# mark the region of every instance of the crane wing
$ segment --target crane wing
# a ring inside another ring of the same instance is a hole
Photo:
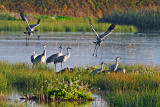
[[[91,19],[89,17],[89,22],[92,29],[95,34],[96,34],[97,38],[99,38],[99,36],[93,27],[92,22],[91,24]]]
[[[23,21],[26,21],[27,25],[27,27],[31,28],[30,27],[29,24],[27,20],[24,15],[24,13],[20,13],[20,15]]]
[[[37,24],[30,25],[30,28],[33,29],[38,26],[40,25],[40,19],[38,19]]]
[[[46,62],[49,63],[53,62],[58,56],[58,52],[57,54],[54,54],[47,58]]]
[[[105,39],[104,38],[112,32],[116,25],[112,24],[111,24],[107,31],[103,34],[98,37]]]
[[[34,60],[34,55],[32,55],[31,58],[31,62],[35,61]]]
[[[20,13],[20,15],[23,21],[26,21],[26,19],[24,15],[24,13]]]

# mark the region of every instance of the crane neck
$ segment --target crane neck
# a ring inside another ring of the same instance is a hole
[[[45,46],[43,50],[43,55],[46,56],[46,51]]]
[[[116,59],[116,65],[118,65],[118,59]]]
[[[60,47],[60,54],[62,50]]]
[[[116,70],[119,62],[118,63],[118,59],[116,59],[116,62],[114,72]]]
[[[67,56],[70,57],[70,52],[68,48],[67,49]]]

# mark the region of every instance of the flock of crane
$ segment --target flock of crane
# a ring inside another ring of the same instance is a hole
[[[40,55],[38,55],[34,52],[36,51],[33,51],[33,55],[31,57],[31,61],[33,64],[33,66],[38,64],[41,63],[47,63],[45,64],[52,63],[52,61],[55,65],[55,69],[56,69],[56,65],[57,63],[61,63],[61,67],[62,69],[62,65],[70,56],[70,51],[68,51],[72,48],[68,47],[67,49],[67,53],[63,55],[62,51],[61,53],[62,47],[63,46],[59,46],[60,52],[52,55],[46,59],[46,45],[44,45],[43,48],[43,53]],[[91,27],[93,31],[96,35],[97,37],[97,41],[92,43],[95,43],[95,48],[93,53],[93,57],[95,55],[97,58],[97,51],[99,47],[100,47],[106,36],[107,36],[112,32],[116,25],[112,24],[110,26],[107,31],[103,34],[99,36],[98,34],[93,27],[90,18],[89,21]],[[26,32],[23,33],[27,34],[26,41],[26,45],[29,45],[29,41],[31,36],[33,33],[35,28],[40,25],[40,19],[38,19],[37,24],[29,25],[29,24],[24,14],[22,13],[20,13],[20,15],[23,21],[25,21],[27,23]],[[109,68],[109,72],[121,72],[125,73],[125,69],[123,68],[117,68],[118,66],[118,60],[121,58],[119,57],[116,58],[116,63],[110,66]],[[102,62],[101,64],[101,68],[99,69],[94,70],[89,74],[92,75],[102,72],[103,68],[103,64],[105,64],[105,62]]]

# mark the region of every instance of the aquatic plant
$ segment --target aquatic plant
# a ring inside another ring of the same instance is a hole
[[[7,88],[7,78],[5,77],[6,76],[0,73],[0,89],[2,92],[6,90]]]
[[[92,87],[102,88],[100,89],[103,90],[115,90],[124,88],[123,89],[123,90],[130,89],[140,89],[140,87],[145,89],[145,87],[154,88],[160,87],[159,86],[159,80],[160,82],[159,75],[159,66],[137,64],[133,65],[128,65],[120,63],[119,66],[126,69],[126,74],[116,73],[118,74],[112,73],[101,73],[101,74],[89,77],[90,72],[97,68],[93,67],[89,67],[86,69],[87,68],[83,66],[81,67],[77,67],[73,68],[67,73],[61,73],[59,74],[54,72],[54,68],[48,67],[44,65],[39,65],[33,68],[32,67],[31,65],[25,63],[21,63],[11,64],[7,62],[0,62],[0,75],[2,75],[3,80],[8,81],[3,83],[5,83],[20,86],[28,87],[33,88],[37,87],[42,88],[40,87],[44,85],[45,80],[49,81],[53,81],[57,79],[61,80],[61,83],[63,78],[67,81],[74,78],[73,75],[75,75],[79,80],[84,82],[85,81],[92,85]],[[107,71],[110,64],[109,62],[108,66],[104,66],[104,71]]]
[[[65,81],[64,78],[62,82],[61,82],[57,79],[51,83],[47,83],[47,81],[45,81],[47,84],[47,86],[43,86],[42,91],[43,89],[44,96],[50,99],[61,100],[72,100],[70,101],[75,100],[93,100],[93,98],[91,96],[92,93],[89,91],[88,87],[88,83],[84,83],[80,81],[79,81],[77,77],[75,77],[74,80],[70,79],[68,80],[70,81]]]
[[[54,68],[48,67],[45,65],[39,65],[33,68],[32,67],[31,65],[24,63],[19,63],[11,64],[7,62],[3,61],[5,62],[0,61],[0,77],[1,77],[0,81],[4,82],[4,84],[0,84],[0,91],[5,90],[5,86],[8,87],[8,86],[12,87],[13,86],[17,88],[21,88],[24,94],[25,95],[30,95],[26,93],[31,93],[37,97],[37,99],[41,99],[42,100],[47,98],[58,99],[76,99],[79,95],[83,98],[87,97],[86,92],[89,92],[88,94],[91,94],[88,90],[89,89],[93,91],[100,90],[107,91],[115,93],[115,94],[120,92],[123,94],[123,93],[132,92],[138,93],[137,99],[138,97],[139,101],[142,101],[146,96],[150,102],[150,98],[157,101],[159,95],[160,83],[160,72],[159,65],[155,65],[149,64],[151,65],[136,64],[130,65],[132,64],[126,64],[120,63],[119,66],[126,69],[126,73],[125,74],[121,73],[111,73],[107,72],[108,68],[112,63],[110,63],[106,66],[104,66],[104,70],[105,72],[100,73],[93,76],[89,76],[90,73],[95,69],[100,68],[100,66],[98,65],[94,67],[95,66],[81,66],[72,68],[66,72],[60,73],[58,73],[54,72]],[[147,97],[145,94],[143,99],[139,93],[148,94],[151,92],[155,92],[155,97],[151,96],[152,97]],[[123,98],[126,96],[122,95],[121,96],[121,97],[116,96],[113,94],[112,98],[120,99],[119,100],[119,101],[123,99],[126,101],[128,101]],[[72,82],[73,87],[69,87]],[[85,90],[80,90],[83,89]]]
[[[131,107],[144,106],[146,107],[151,106],[156,107],[160,106],[159,99],[160,101],[160,95],[159,91],[152,91],[149,90],[140,92],[134,91],[128,91],[124,92],[120,91],[114,92],[106,92],[105,95],[106,96],[110,106],[122,107],[126,106],[129,107],[127,106]]]

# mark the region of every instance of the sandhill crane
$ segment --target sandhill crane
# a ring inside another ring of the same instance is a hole
[[[60,51],[59,53],[54,54],[47,58],[46,63],[47,64],[53,62],[54,62],[55,58],[56,58],[63,55],[61,51],[62,50],[62,46],[59,47]]]
[[[104,41],[105,37],[108,35],[112,32],[116,25],[112,24],[110,26],[107,31],[103,34],[100,35],[100,37],[93,27],[90,19],[89,18],[89,22],[93,31],[96,35],[97,37],[97,41],[92,43],[95,43],[95,47],[93,55],[93,57],[96,51],[96,58],[97,56],[97,51],[98,49],[101,45],[102,41]]]
[[[115,73],[121,72],[125,73],[126,70],[123,68],[117,68],[115,71]]]
[[[121,58],[119,57],[116,58],[116,63],[112,65],[110,65],[109,70],[109,72],[113,72],[114,71],[115,73],[115,69],[116,71],[118,64],[118,60]]]
[[[26,21],[27,25],[26,30],[27,31],[23,33],[27,34],[26,41],[26,45],[29,45],[29,41],[30,37],[33,33],[35,28],[40,25],[40,19],[38,19],[37,24],[29,25],[29,24],[24,14],[25,13],[20,13],[20,15],[23,21]],[[29,38],[28,36],[29,34]]]
[[[35,65],[39,63],[45,63],[46,55],[46,48],[45,50],[46,46],[45,44],[43,47],[43,53],[42,54],[37,56],[33,62],[33,65]]]
[[[62,63],[66,62],[66,60],[70,57],[70,53],[69,49],[73,49],[69,47],[67,49],[67,53],[64,55],[60,56],[54,59],[56,60],[54,60],[55,68],[56,70],[56,65],[57,63],[61,63],[61,69],[62,67]]]
[[[91,75],[89,76],[94,75],[98,73],[102,72],[103,68],[103,64],[105,64],[103,61],[101,64],[101,68],[99,69],[94,70],[88,75]]]
[[[31,60],[32,64],[33,62],[38,55],[34,53],[36,52],[34,51],[33,50],[33,55],[31,55]]]

